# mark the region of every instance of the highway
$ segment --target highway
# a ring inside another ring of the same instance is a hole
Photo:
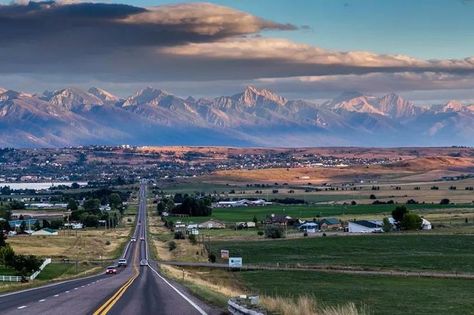
[[[128,266],[122,269],[115,275],[107,275],[103,274],[47,285],[41,287],[0,295],[1,314],[23,314],[27,313],[40,314],[92,314],[96,315],[117,314],[220,314],[220,311],[206,304],[192,296],[180,285],[163,277],[159,272],[157,264],[150,260],[146,227],[147,189],[146,182],[141,182],[139,193],[139,205],[135,229],[131,239],[126,245],[122,257],[128,260]]]

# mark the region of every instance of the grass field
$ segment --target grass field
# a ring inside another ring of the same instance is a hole
[[[384,214],[389,215],[396,206],[392,204],[372,205],[349,205],[345,206],[339,205],[280,205],[276,204],[271,206],[256,207],[220,208],[213,209],[212,218],[226,222],[252,221],[255,215],[259,221],[264,220],[267,215],[274,214],[282,214],[297,218],[302,218],[311,219],[317,217],[331,217],[368,215],[377,214]],[[423,215],[425,213],[443,211],[454,211],[457,209],[474,209],[474,204],[456,205],[452,204],[448,205],[428,204],[416,204],[412,205],[407,205],[407,208]],[[202,217],[182,218],[184,219],[170,217],[169,219],[175,221],[180,220],[184,221],[203,222],[212,217]]]
[[[474,253],[471,249],[469,244],[474,244],[474,235],[451,235],[409,234],[397,235],[390,235],[337,236],[284,240],[255,241],[237,242],[213,242],[212,247],[217,254],[222,249],[229,249],[231,256],[243,258],[244,263],[318,264],[327,265],[351,266],[405,270],[420,270],[462,272],[474,272]]]
[[[9,238],[8,242],[17,254],[31,254],[43,257],[60,258],[68,258],[72,260],[93,260],[114,258],[127,238],[130,232],[130,227],[125,227],[110,230],[98,229],[88,229],[75,231],[63,231],[57,236],[17,236]]]
[[[94,267],[88,265],[82,264],[78,264],[76,270],[76,265],[71,263],[51,263],[44,268],[40,273],[36,279],[44,281],[56,279],[62,277],[74,276],[74,275],[82,273],[87,270],[88,270]]]
[[[240,277],[251,292],[263,295],[291,297],[306,295],[314,297],[319,304],[335,305],[353,302],[358,306],[367,308],[370,314],[391,315],[418,314],[474,314],[474,280],[457,280],[422,278],[414,278],[348,275],[322,273],[307,271],[248,271],[239,273]]]

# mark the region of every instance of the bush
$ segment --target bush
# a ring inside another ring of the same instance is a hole
[[[283,238],[284,236],[284,232],[282,227],[278,225],[267,225],[265,228],[265,236],[268,238],[276,239],[279,238]]]
[[[369,199],[373,200],[376,199],[377,199],[375,195],[373,194],[372,193],[369,197]]]
[[[263,236],[264,234],[264,232],[262,231],[258,231],[257,233],[259,236]]]
[[[188,238],[192,245],[196,245],[197,244],[197,240],[195,235],[194,234],[190,234]]]
[[[214,253],[210,253],[208,256],[208,258],[209,262],[214,263],[216,262],[216,255]]]
[[[405,214],[401,222],[401,228],[405,230],[416,230],[420,229],[422,224],[422,220],[421,217],[416,214],[412,213],[409,213]]]
[[[450,204],[450,200],[446,198],[445,198],[440,201],[440,205],[446,205]]]
[[[395,221],[400,222],[401,222],[406,214],[408,214],[408,209],[404,206],[399,206],[395,208],[396,209],[392,211],[392,216]]]
[[[174,234],[174,239],[185,239],[185,237],[183,233],[184,232],[178,231],[177,230]]]
[[[168,247],[169,251],[172,251],[176,249],[177,247],[176,242],[172,241],[169,241],[168,243]]]
[[[107,240],[105,243],[106,246],[107,244],[107,246],[111,244],[111,242]]]

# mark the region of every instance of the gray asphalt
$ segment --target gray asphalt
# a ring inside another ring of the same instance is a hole
[[[1,314],[66,314],[70,315],[81,314],[91,314],[98,309],[134,275],[134,269],[138,267],[139,275],[110,310],[107,314],[220,314],[220,311],[203,303],[188,293],[186,289],[178,284],[166,279],[159,274],[158,267],[154,262],[149,260],[148,253],[148,245],[146,231],[146,184],[142,183],[140,187],[139,198],[139,210],[137,216],[137,223],[134,235],[136,242],[129,242],[126,247],[122,256],[128,260],[129,265],[116,275],[100,275],[89,277],[4,295],[0,295]],[[144,258],[147,262],[147,266],[138,266]]]

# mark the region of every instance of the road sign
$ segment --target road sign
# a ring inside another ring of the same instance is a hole
[[[242,266],[242,258],[240,257],[230,257],[229,260],[229,267],[232,268],[241,268]]]
[[[229,259],[229,250],[226,250],[222,249],[221,252],[221,259]]]

